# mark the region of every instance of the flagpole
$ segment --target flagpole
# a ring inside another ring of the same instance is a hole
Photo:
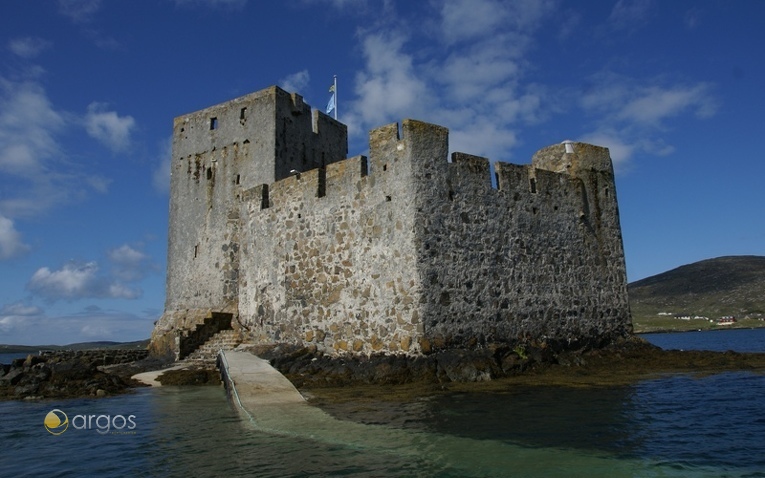
[[[335,104],[334,113],[334,119],[337,120],[338,116],[338,104],[337,79],[337,75],[333,75],[334,79],[333,85],[334,87]]]

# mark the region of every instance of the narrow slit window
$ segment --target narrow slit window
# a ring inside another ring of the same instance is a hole
[[[262,189],[261,202],[261,210],[270,208],[269,195],[269,189],[267,184],[264,184]]]
[[[529,180],[530,188],[530,192],[533,193],[537,193],[537,187],[535,178],[530,178]]]
[[[213,117],[211,118],[210,119],[210,130],[216,130],[218,127],[218,119],[217,117]]]
[[[326,169],[322,167],[318,171],[318,178],[317,197],[321,198],[326,196]]]
[[[247,115],[247,107],[244,107],[240,109],[240,120],[245,120]]]

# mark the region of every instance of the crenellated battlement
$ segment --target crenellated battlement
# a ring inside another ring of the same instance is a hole
[[[493,174],[489,158],[458,152],[452,153],[450,162],[447,157],[437,158],[413,159],[407,155],[408,143],[428,143],[434,140],[427,127],[438,127],[437,141],[441,141],[444,128],[417,122],[418,127],[409,129],[410,137],[401,137],[398,122],[370,131],[370,157],[360,156],[336,162],[321,168],[299,172],[268,185],[260,185],[243,192],[243,199],[260,201],[261,209],[267,209],[277,204],[292,204],[296,201],[331,201],[333,197],[363,194],[368,200],[393,201],[389,182],[404,184],[407,180],[396,175],[409,173],[415,167],[424,171],[424,181],[432,183],[434,189],[442,189],[434,195],[444,201],[454,201],[456,196],[461,201],[483,201],[488,194],[495,201],[511,201],[510,206],[524,197],[524,201],[549,202],[551,197],[560,198],[566,197],[569,204],[582,201],[587,197],[582,192],[583,183],[581,176],[601,173],[607,175],[612,174],[609,161],[603,163],[602,158],[608,158],[607,149],[583,143],[571,143],[580,154],[566,152],[563,144],[547,147],[535,155],[530,164],[522,165],[500,162],[495,162]],[[586,208],[583,202],[572,209],[577,216]],[[425,137],[413,136],[424,131]],[[588,157],[593,151],[596,161]]]
[[[175,119],[166,310],[155,331],[156,345],[212,311],[232,312],[232,325],[251,343],[287,342],[309,344],[337,354],[426,354],[442,348],[537,341],[564,348],[605,342],[630,332],[624,260],[611,161],[607,149],[583,143],[568,142],[543,148],[525,165],[495,162],[492,169],[489,159],[458,152],[448,156],[448,128],[413,120],[381,126],[369,133],[369,156],[347,158],[346,127],[305,104],[300,96],[275,87]]]

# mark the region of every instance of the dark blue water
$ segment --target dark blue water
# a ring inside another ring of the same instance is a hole
[[[722,351],[733,350],[739,352],[765,352],[765,328],[757,329],[736,329],[695,332],[648,334],[640,335],[646,340],[666,350],[699,350]]]
[[[14,359],[21,358],[26,358],[28,354],[22,353],[12,353],[8,354],[0,354],[0,363],[5,364],[10,364]]]
[[[332,434],[344,435],[343,444],[331,439],[327,430],[266,430],[239,417],[230,406],[222,389],[215,387],[142,389],[136,394],[99,400],[0,403],[0,476],[152,476],[175,477],[206,476],[410,476],[433,477],[487,476],[536,477],[559,476],[656,476],[765,477],[765,376],[737,371],[703,377],[676,375],[628,386],[596,388],[516,387],[503,393],[458,393],[397,404],[369,403],[328,408],[340,421]],[[99,434],[97,428],[79,430],[72,427],[58,437],[48,433],[42,423],[51,408],[63,410],[71,420],[75,415],[135,415],[136,429]],[[762,331],[730,331],[671,335],[672,347],[688,349],[707,343],[733,343],[725,349],[750,350],[762,337]],[[387,446],[374,446],[382,437]],[[647,336],[652,342],[661,336]]]

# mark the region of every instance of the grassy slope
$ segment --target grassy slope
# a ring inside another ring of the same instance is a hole
[[[630,303],[636,332],[647,332],[661,330],[688,330],[729,328],[702,320],[683,321],[669,317],[657,316],[659,312],[704,316],[713,319],[728,315],[734,315],[738,321],[735,327],[765,327],[765,322],[757,318],[765,316],[765,256],[727,256],[686,265],[633,283],[629,285]]]

